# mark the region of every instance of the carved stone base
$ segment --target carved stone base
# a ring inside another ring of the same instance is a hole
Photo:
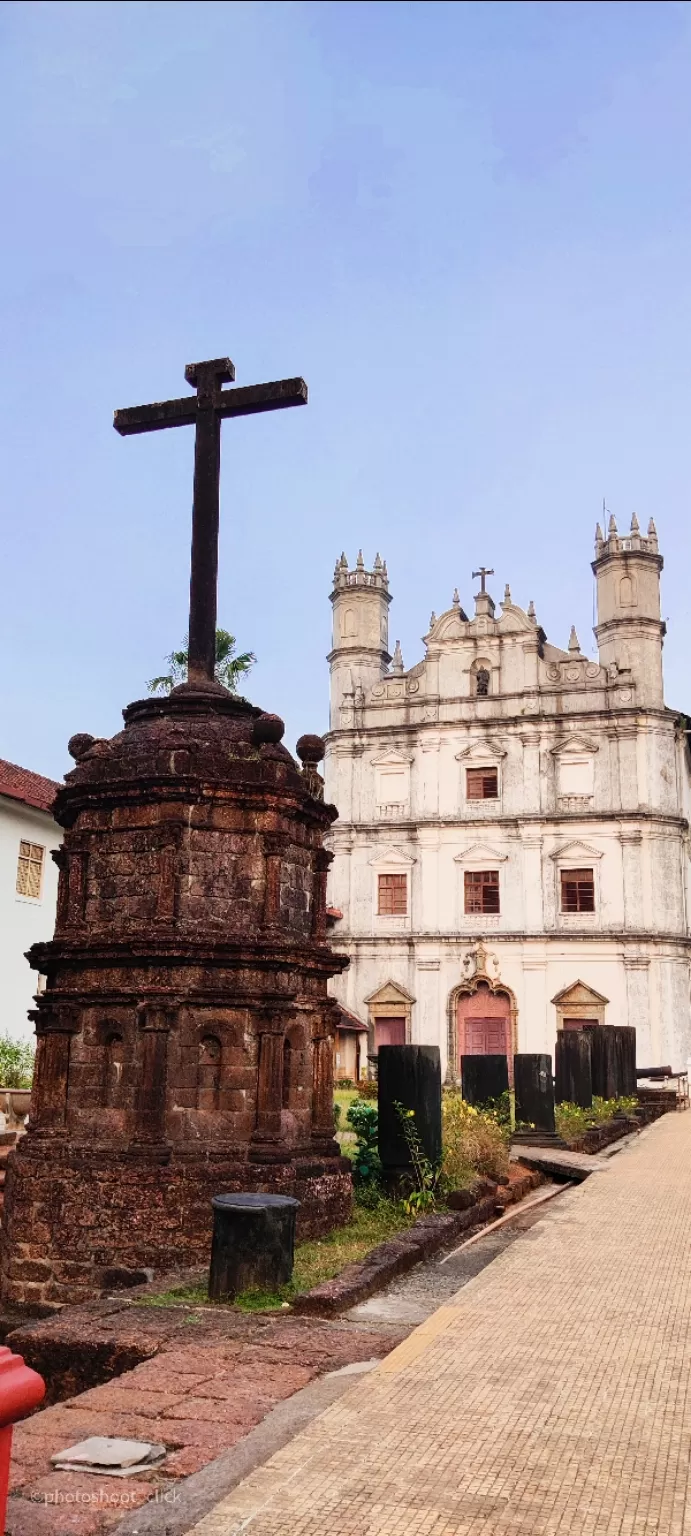
[[[6,1182],[6,1222],[2,1235],[2,1277],[4,1301],[41,1316],[58,1305],[93,1299],[112,1284],[113,1270],[139,1284],[142,1269],[157,1273],[209,1263],[213,1222],[211,1200],[214,1195],[241,1190],[291,1195],[299,1199],[298,1240],[319,1236],[348,1219],[352,1204],[350,1162],[340,1157],[325,1159],[298,1153],[282,1163],[260,1164],[248,1161],[245,1149],[175,1147],[162,1163],[159,1148],[113,1149],[72,1145],[66,1137],[24,1138],[8,1160]]]

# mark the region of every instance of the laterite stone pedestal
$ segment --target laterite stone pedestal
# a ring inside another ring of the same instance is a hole
[[[2,1240],[3,1299],[40,1313],[167,1270],[209,1262],[213,1195],[241,1190],[293,1196],[300,1201],[298,1232],[317,1236],[349,1216],[352,1179],[334,1138],[332,1076],[335,1006],[327,997],[327,980],[348,964],[326,944],[325,886],[328,861],[322,838],[338,813],[322,799],[320,738],[301,739],[301,768],[281,743],[282,722],[209,682],[129,705],[124,730],[110,741],[77,736],[69,743],[76,765],[56,799],[55,816],[64,830],[55,939],[31,948],[30,963],[48,979],[36,1007],[37,1059],[29,1130],[8,1160]]]

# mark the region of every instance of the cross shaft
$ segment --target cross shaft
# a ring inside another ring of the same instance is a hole
[[[471,579],[478,577],[481,579],[481,593],[485,593],[486,589],[485,582],[486,577],[491,574],[494,574],[494,569],[482,567],[471,573]]]
[[[196,389],[197,395],[115,411],[113,425],[121,435],[131,435],[185,425],[195,425],[195,453],[188,656],[188,678],[190,682],[202,683],[214,680],[217,596],[221,421],[226,417],[241,416],[306,404],[309,395],[303,378],[288,379],[225,391],[221,386],[235,379],[234,365],[228,357],[187,365],[184,378]]]

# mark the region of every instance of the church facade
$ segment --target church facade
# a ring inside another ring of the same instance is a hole
[[[339,1002],[367,1026],[370,1058],[382,1043],[438,1043],[447,1079],[458,1076],[462,1054],[554,1050],[557,1030],[591,1023],[636,1025],[639,1064],[685,1067],[691,1050],[689,882],[689,817],[691,765],[685,719],[664,703],[660,606],[661,557],[654,522],[643,535],[634,516],[629,534],[619,535],[614,518],[595,534],[598,661],[583,655],[574,629],[564,650],[549,643],[533,607],[514,604],[508,586],[498,610],[481,571],[472,617],[466,614],[455,591],[451,608],[430,620],[423,659],[407,671],[397,642],[392,659],[388,646],[390,592],[387,571],[378,555],[370,571],[359,555],[354,571],[343,556],[334,572],[330,726],[326,757],[326,798],[337,805],[340,817],[331,833],[330,909],[333,946],[349,955],[350,967],[331,984]]]

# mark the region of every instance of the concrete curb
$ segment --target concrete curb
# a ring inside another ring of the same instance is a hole
[[[521,1177],[513,1179],[508,1186],[495,1186],[488,1179],[485,1183],[493,1192],[483,1194],[465,1209],[420,1217],[411,1229],[373,1249],[361,1262],[347,1266],[338,1276],[296,1296],[292,1302],[293,1312],[304,1315],[333,1317],[367,1300],[397,1278],[453,1242],[462,1233],[473,1228],[486,1226],[510,1204],[520,1201],[528,1191],[543,1181],[540,1172],[526,1169]]]

